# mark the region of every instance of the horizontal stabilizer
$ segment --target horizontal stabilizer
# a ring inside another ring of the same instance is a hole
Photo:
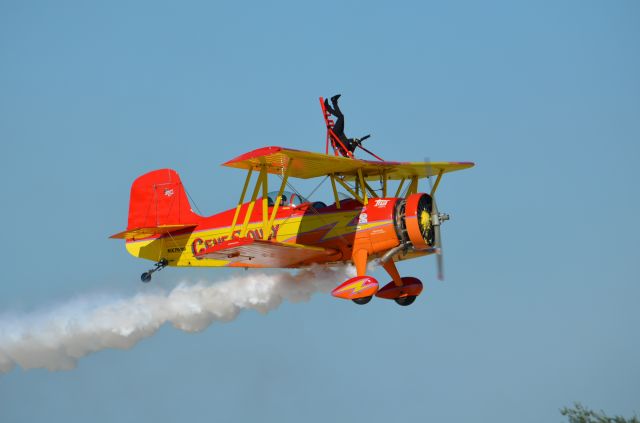
[[[194,257],[227,261],[239,265],[245,264],[252,267],[288,267],[300,264],[312,264],[316,258],[326,260],[327,256],[338,254],[335,250],[298,244],[284,243],[247,238],[238,238],[225,241],[197,252]]]
[[[162,225],[154,227],[141,227],[128,230],[110,236],[110,238],[119,239],[141,239],[156,235],[169,234],[178,231],[197,227],[193,224],[178,224],[174,225]]]

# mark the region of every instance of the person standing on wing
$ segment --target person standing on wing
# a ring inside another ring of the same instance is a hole
[[[359,144],[360,140],[352,138],[349,138],[345,135],[344,130],[345,121],[344,116],[339,107],[338,100],[342,94],[337,94],[331,97],[332,108],[326,98],[324,102],[325,107],[331,114],[337,118],[336,122],[332,129],[335,134],[340,140],[346,149],[351,153],[353,153],[355,149]],[[343,152],[345,156],[348,156],[347,152]],[[342,150],[341,146],[338,147]]]

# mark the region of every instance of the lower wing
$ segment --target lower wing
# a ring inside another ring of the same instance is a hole
[[[220,243],[196,253],[196,258],[204,258],[228,261],[235,266],[246,265],[250,267],[293,267],[328,261],[338,254],[336,250],[319,247],[313,247],[300,244],[284,243],[247,238],[237,238]]]

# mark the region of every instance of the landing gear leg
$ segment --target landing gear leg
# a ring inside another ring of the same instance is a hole
[[[422,283],[417,278],[409,277],[400,277],[400,276],[393,260],[388,260],[383,264],[384,268],[389,274],[394,279],[375,294],[378,297],[388,299],[393,299],[399,306],[407,306],[411,305],[422,291],[423,287]]]
[[[168,260],[163,258],[158,262],[154,265],[154,268],[149,270],[150,271],[144,272],[141,276],[141,281],[144,283],[149,283],[151,280],[152,274],[157,271],[161,270],[167,266],[168,264]]]
[[[394,259],[390,259],[383,264],[383,267],[392,278],[395,285],[399,287],[403,286],[402,278],[401,278],[393,260]]]

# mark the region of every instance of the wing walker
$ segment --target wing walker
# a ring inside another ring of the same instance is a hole
[[[424,287],[418,278],[400,276],[395,262],[428,255],[437,256],[438,277],[442,279],[441,223],[450,217],[438,211],[435,196],[444,174],[473,167],[472,162],[393,162],[384,160],[362,146],[364,138],[356,141],[357,147],[371,155],[376,160],[364,160],[356,157],[333,130],[335,124],[321,97],[320,102],[327,129],[325,154],[273,146],[256,149],[226,162],[223,166],[240,169],[247,173],[236,207],[208,217],[194,213],[178,173],[171,169],[154,170],[137,178],[131,188],[127,229],[110,237],[126,240],[126,250],[134,256],[155,262],[154,267],[141,275],[142,282],[149,282],[153,273],[167,266],[186,267],[295,268],[353,263],[358,275],[335,287],[331,294],[336,297],[351,300],[357,304],[366,304],[374,297],[390,299],[403,306],[411,305]],[[289,183],[291,178],[321,178],[329,179],[333,194],[330,204],[306,199]],[[392,280],[380,289],[377,279],[367,275],[368,262],[378,260]],[[429,192],[419,192],[418,181],[427,178],[429,182]],[[275,190],[269,190],[269,179],[276,180]]]

